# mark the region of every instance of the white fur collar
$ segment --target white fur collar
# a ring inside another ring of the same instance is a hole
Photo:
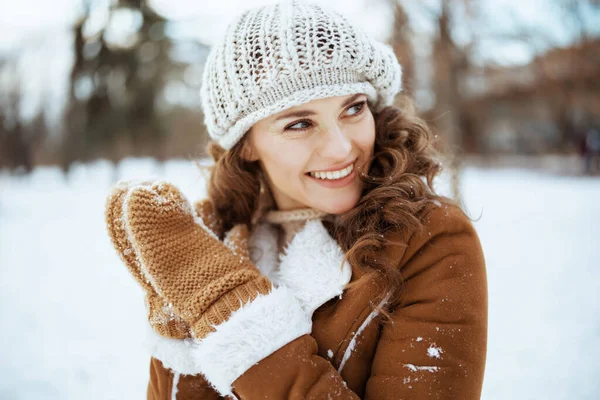
[[[270,279],[276,285],[276,271],[279,266],[278,241],[278,231],[275,226],[265,223],[261,223],[256,225],[251,233],[248,244],[249,248],[250,257],[252,261],[258,268],[262,274]]]
[[[330,236],[320,220],[309,220],[296,234],[282,254],[278,253],[278,230],[272,225],[265,223],[257,225],[253,231],[249,240],[250,256],[263,275],[267,276],[276,286],[284,285],[291,289],[311,315],[314,310],[334,297],[342,294],[344,288],[351,279],[351,267],[347,262],[342,265],[344,254],[337,242]]]
[[[345,287],[351,279],[351,266],[346,262],[342,263],[344,258],[344,254],[338,243],[331,237],[320,220],[310,220],[304,226],[295,236],[280,257],[280,262],[276,282],[291,289],[310,315],[319,307],[334,297],[341,295]]]

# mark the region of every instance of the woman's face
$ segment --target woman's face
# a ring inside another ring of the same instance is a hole
[[[293,107],[259,121],[253,126],[248,135],[250,154],[248,158],[259,162],[266,176],[278,208],[282,210],[310,207],[334,214],[343,213],[356,205],[360,197],[362,189],[362,181],[358,178],[360,171],[368,171],[367,163],[373,151],[375,136],[375,125],[373,116],[368,106],[365,93],[314,100],[299,106]]]

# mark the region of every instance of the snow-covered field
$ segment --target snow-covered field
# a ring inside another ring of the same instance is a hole
[[[105,198],[113,182],[114,172],[106,162],[75,167],[67,180],[56,168],[38,168],[31,176],[16,179],[0,171],[0,399],[144,399],[148,375],[148,360],[141,343],[145,321],[142,293],[113,250],[104,227],[103,215]],[[487,260],[490,302],[489,348],[483,399],[600,399],[600,179],[551,176],[518,170],[487,170],[467,167],[462,174],[463,192],[467,209],[476,222]],[[119,179],[157,177],[174,181],[192,200],[204,195],[201,175],[189,161],[172,161],[161,166],[149,160],[127,160],[118,166]]]

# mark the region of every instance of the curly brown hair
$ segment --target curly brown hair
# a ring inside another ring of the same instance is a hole
[[[400,233],[397,237],[421,228],[423,215],[436,200],[447,202],[451,200],[435,194],[432,181],[441,170],[437,152],[433,143],[433,134],[427,123],[418,117],[410,100],[406,99],[402,107],[389,106],[374,115],[376,133],[373,154],[369,162],[369,171],[358,176],[365,183],[360,200],[353,209],[325,220],[324,224],[346,254],[346,260],[366,273],[363,278],[348,285],[348,289],[360,287],[373,274],[379,275],[384,285],[382,296],[391,293],[389,306],[394,307],[400,302],[403,282],[400,270],[382,255],[386,246],[406,246],[406,243],[392,242],[387,233],[393,230]],[[243,223],[252,225],[259,206],[259,199],[265,187],[261,169],[257,161],[246,161],[242,155],[249,140],[243,139],[227,152],[214,142],[208,143],[207,150],[214,160],[208,185],[208,196],[222,224],[222,232],[226,231],[236,224]],[[378,303],[380,299],[374,299],[374,304]]]

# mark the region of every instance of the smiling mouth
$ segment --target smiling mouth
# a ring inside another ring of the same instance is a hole
[[[344,178],[350,174],[351,174],[354,168],[354,163],[353,163],[342,169],[334,171],[320,172],[321,171],[313,172],[309,172],[309,175],[315,178],[323,180],[336,180]]]

